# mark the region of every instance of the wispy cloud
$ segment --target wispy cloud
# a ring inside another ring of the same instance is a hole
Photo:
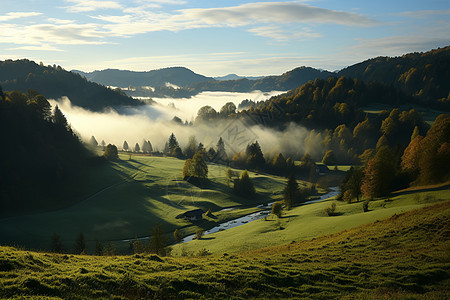
[[[450,15],[450,10],[422,10],[418,11],[408,11],[397,14],[400,16],[403,16],[415,18],[424,18],[432,16],[446,15]]]
[[[65,7],[68,12],[76,13],[83,12],[88,12],[97,10],[102,9],[121,9],[122,5],[115,1],[108,1],[88,0],[66,0],[66,2],[75,4],[71,5]]]
[[[253,33],[258,36],[267,37],[279,41],[287,41],[295,39],[299,39],[318,38],[322,36],[321,34],[313,32],[309,28],[304,28],[300,30],[290,31],[284,30],[277,26],[263,26],[261,27],[257,27],[249,29],[246,31]]]
[[[39,44],[41,45],[32,46],[34,45],[22,46],[18,47],[8,48],[5,50],[19,50],[38,51],[64,51],[51,45],[45,44]]]
[[[105,32],[101,31],[96,24],[58,24],[44,23],[42,24],[29,25],[7,24],[0,24],[0,32],[1,42],[14,44],[37,45],[48,45],[52,44],[65,45],[96,44],[105,44],[104,38]]]
[[[9,12],[2,16],[0,16],[0,22],[3,22],[21,18],[25,18],[42,15],[42,13],[38,12]]]

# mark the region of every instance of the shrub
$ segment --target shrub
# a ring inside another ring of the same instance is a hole
[[[282,214],[282,203],[281,201],[277,201],[272,204],[272,208],[271,212],[272,214],[278,216],[276,217],[281,218]]]
[[[204,233],[204,230],[201,228],[196,231],[196,236],[195,236],[197,240],[201,239]]]
[[[336,208],[336,204],[337,203],[333,202],[330,207],[326,208],[325,211],[328,216],[333,216],[335,214]]]
[[[363,209],[363,212],[365,212],[369,211],[369,200],[365,200],[367,201],[364,201],[362,205]]]
[[[176,229],[175,228],[174,234],[174,238],[177,243],[178,241],[178,243],[182,241],[183,237],[183,236],[180,230]]]
[[[206,256],[211,254],[207,249],[203,248],[201,249],[197,252],[197,256]]]

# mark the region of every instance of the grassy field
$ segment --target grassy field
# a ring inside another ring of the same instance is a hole
[[[281,246],[233,254],[211,255],[204,257],[161,258],[155,255],[143,255],[102,257],[54,254],[23,251],[8,247],[0,247],[0,298],[41,297],[73,299],[88,298],[131,299],[135,298],[174,299],[239,299],[262,298],[343,299],[448,299],[450,295],[449,256],[450,200],[392,216],[387,219],[317,238],[294,242]],[[409,200],[397,198],[398,203]]]
[[[398,193],[387,199],[380,199],[370,202],[368,212],[363,212],[362,203],[353,203],[349,204],[331,199],[296,207],[289,211],[285,211],[281,219],[271,216],[266,219],[262,219],[234,228],[208,235],[203,239],[173,246],[173,255],[181,255],[185,253],[195,253],[204,248],[213,253],[231,253],[262,248],[267,246],[282,245],[294,241],[299,241],[337,232],[379,220],[433,203],[450,199],[450,191],[447,184],[430,190],[424,189],[418,191],[408,190]],[[325,209],[331,206],[332,201],[336,203],[336,212],[335,216],[329,216],[325,213]]]
[[[281,177],[250,173],[258,194],[254,201],[235,196],[232,192],[225,174],[226,168],[219,165],[209,164],[210,185],[202,189],[182,181],[181,172],[184,162],[178,159],[137,155],[133,155],[130,160],[128,154],[120,154],[120,161],[95,167],[86,185],[80,186],[82,196],[77,204],[59,210],[43,212],[0,219],[0,243],[24,246],[34,249],[48,249],[53,233],[60,235],[67,250],[71,249],[78,234],[83,232],[88,244],[88,251],[92,253],[96,240],[108,242],[112,241],[114,247],[124,252],[129,246],[120,240],[150,235],[153,226],[157,223],[161,224],[169,241],[173,239],[173,231],[180,227],[185,235],[193,233],[200,227],[206,229],[213,227],[218,223],[257,211],[256,205],[281,199],[281,192],[285,184],[285,179]],[[195,225],[175,217],[188,210],[196,208],[211,209],[218,219],[204,221]],[[220,211],[229,207],[237,207],[238,209],[227,211]]]

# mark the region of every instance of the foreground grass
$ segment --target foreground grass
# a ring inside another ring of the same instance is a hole
[[[450,291],[449,269],[450,265],[448,240],[449,234],[450,201],[445,201],[345,231],[312,239],[280,246],[235,254],[212,255],[204,257],[163,258],[153,255],[142,255],[103,257],[52,254],[23,251],[7,247],[0,247],[0,297],[35,297],[74,298],[146,298],[169,299],[202,298],[230,299],[267,298],[309,298],[320,299],[343,298],[353,299],[357,298],[370,299],[388,298],[413,299],[448,299]]]

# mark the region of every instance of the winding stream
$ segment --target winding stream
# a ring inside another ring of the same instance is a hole
[[[261,219],[270,215],[272,203],[270,203],[266,206],[260,205],[256,207],[265,209],[239,218],[222,223],[215,227],[209,230],[205,231],[203,235],[207,235],[228,229],[246,224],[253,221]],[[316,199],[305,202],[304,204],[309,204],[324,200],[333,197],[337,196],[339,193],[339,187],[332,187],[329,192],[323,195]],[[194,239],[195,234],[184,237],[181,243],[185,243],[190,241]],[[234,208],[228,208],[223,210],[230,210]]]

